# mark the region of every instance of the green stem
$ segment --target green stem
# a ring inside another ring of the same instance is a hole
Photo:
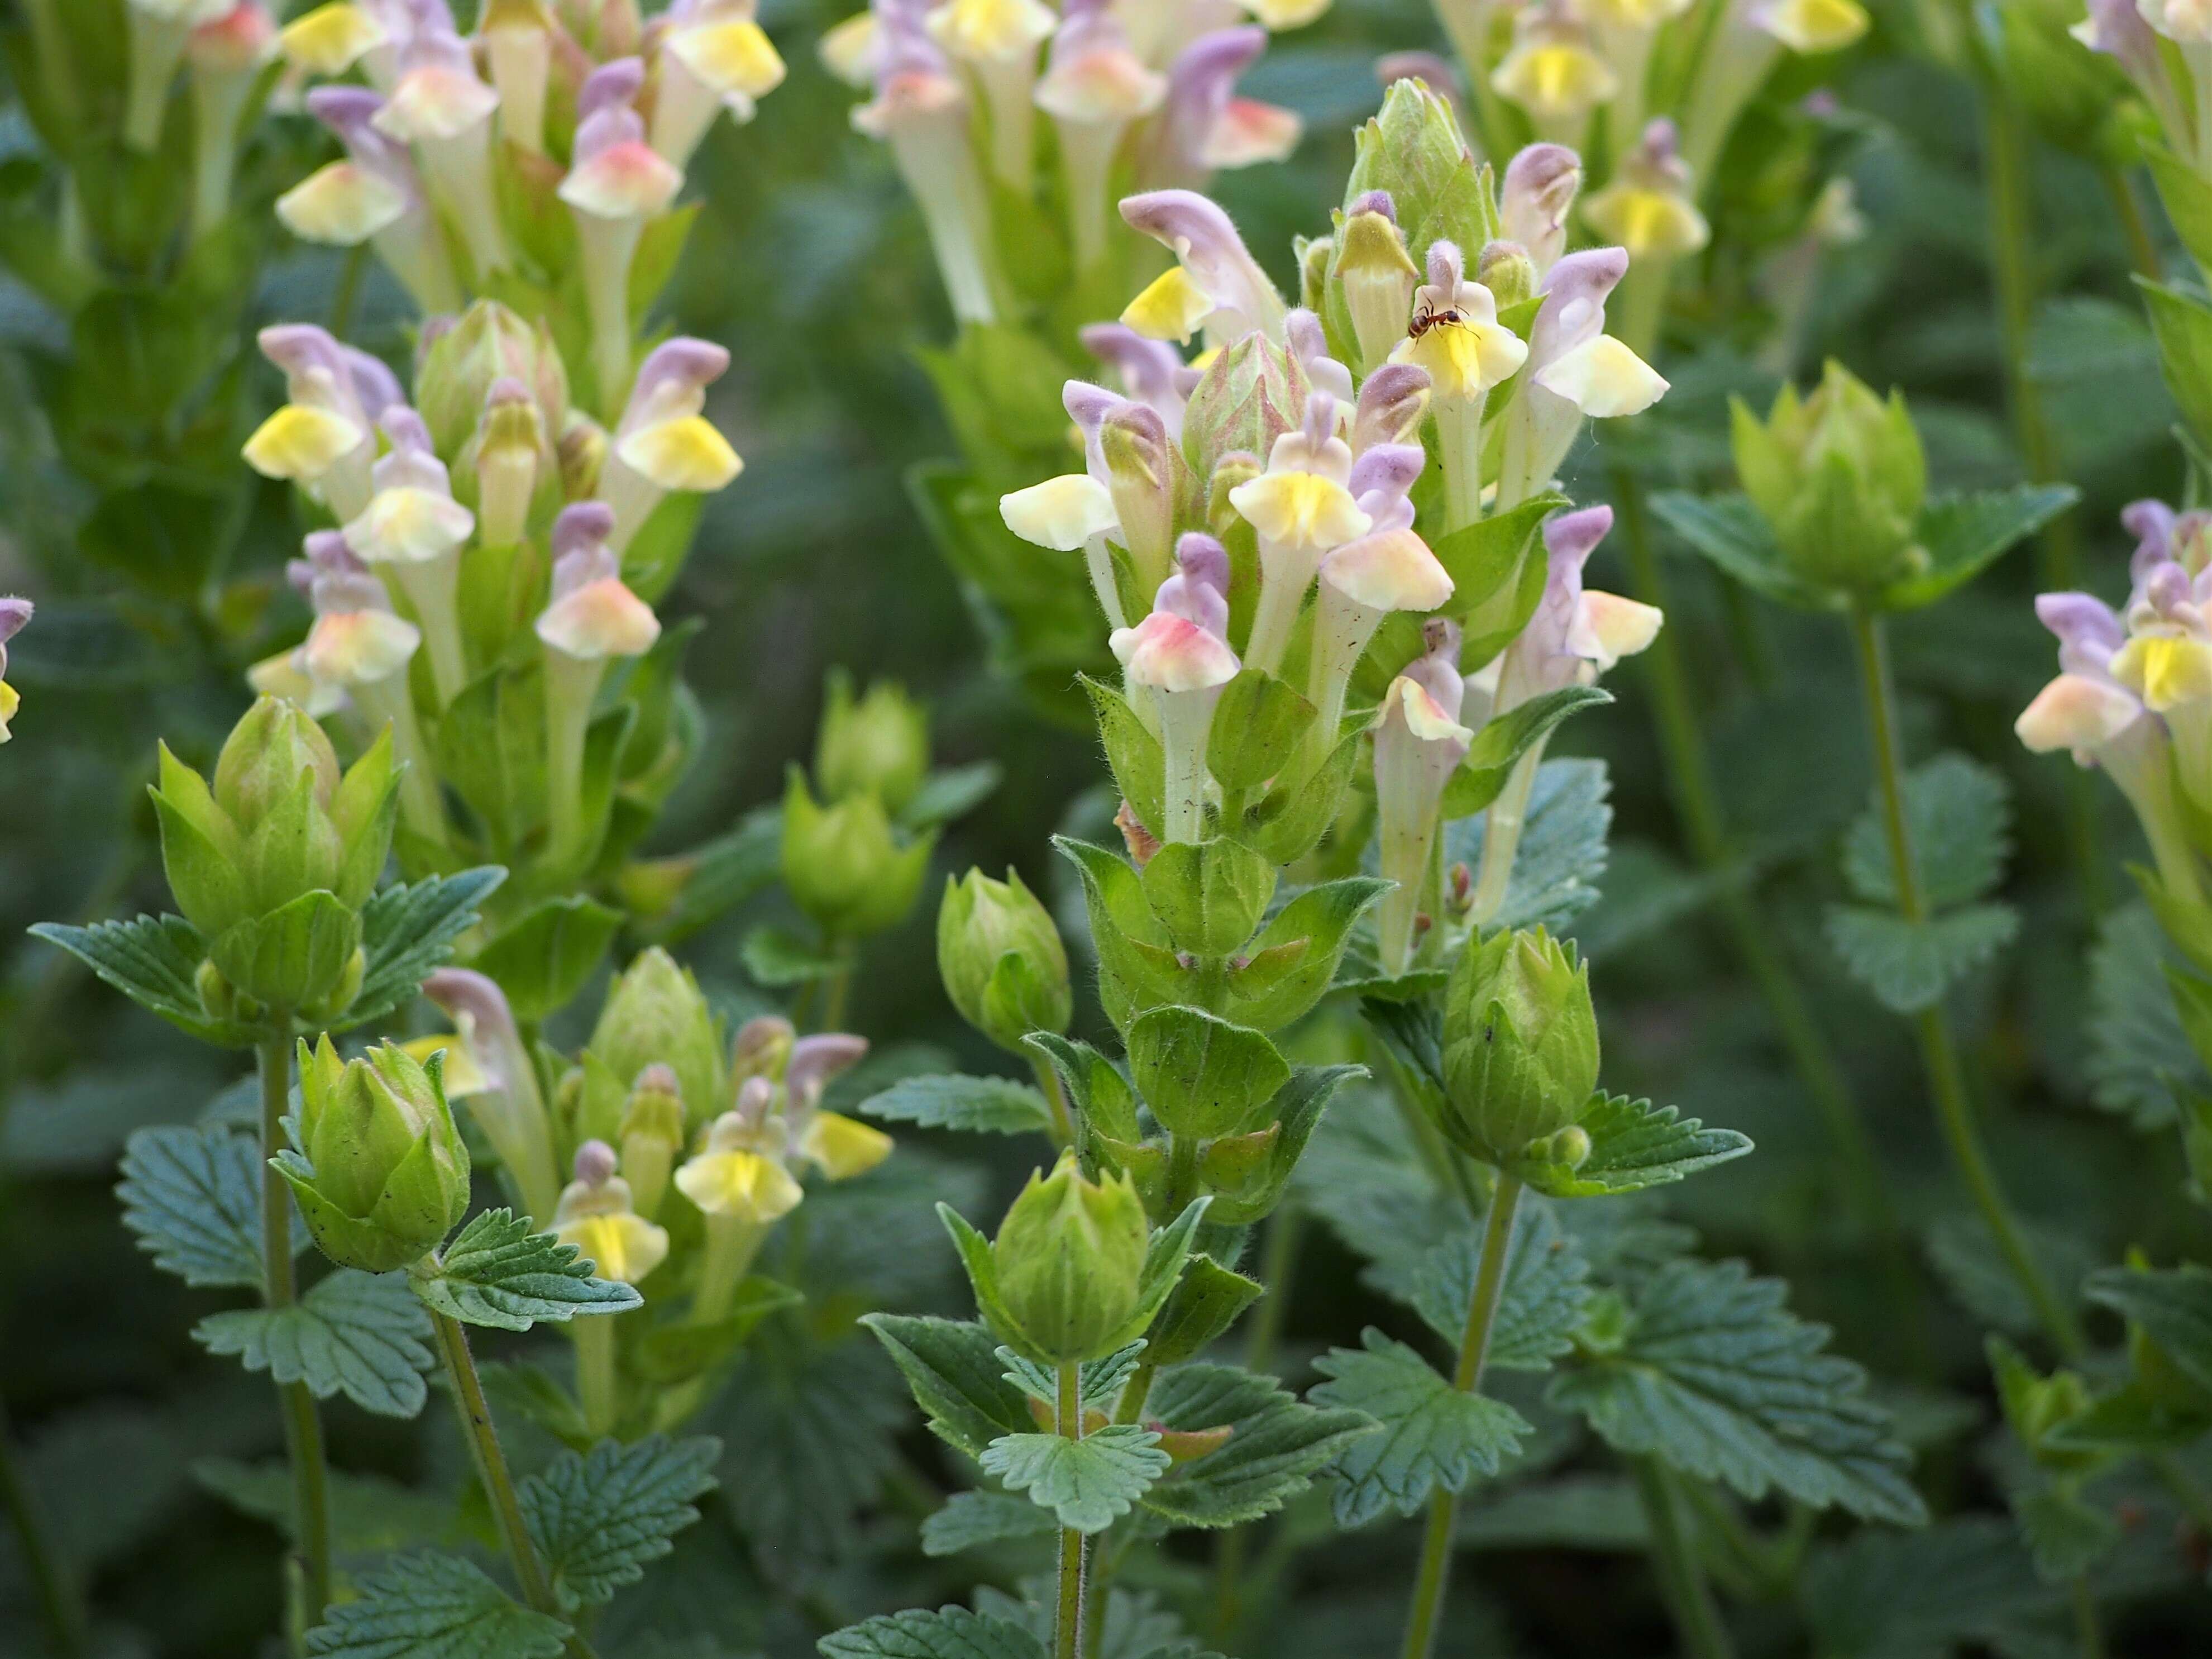
[[[2073,1312],[2055,1292],[2032,1254],[1989,1159],[1968,1097],[1962,1065],[1946,1012],[1940,1000],[1915,1014],[1914,1022],[1942,1130],[1959,1170],[2008,1267],[2053,1340],[2069,1358],[2084,1352],[2083,1338]],[[1850,624],[1858,659],[1899,914],[1912,927],[1926,926],[1929,912],[1914,859],[1905,813],[1894,693],[1881,618],[1868,611],[1854,611]]]
[[[1073,1528],[1060,1530],[1054,1659],[1079,1659],[1084,1615],[1084,1534]],[[1057,1431],[1063,1437],[1079,1441],[1083,1437],[1079,1364],[1063,1360],[1058,1369]]]
[[[839,1031],[846,1015],[854,969],[848,960],[829,975],[825,984],[821,1030],[826,1032]],[[834,954],[841,950],[840,942],[833,936],[825,941],[828,949]]]
[[[1064,1148],[1073,1144],[1074,1130],[1070,1109],[1056,1070],[1048,1060],[1032,1051],[1029,1058],[1039,1088],[1048,1103],[1051,1114],[1051,1135],[1056,1148]]]
[[[1115,1419],[1116,1424],[1127,1425],[1139,1422],[1158,1372],[1157,1365],[1139,1360],[1121,1392]]]
[[[1651,1539],[1653,1564],[1687,1659],[1733,1659],[1735,1650],[1682,1522],[1672,1480],[1655,1459],[1633,1459],[1638,1492]]]
[[[314,1399],[304,1381],[278,1386],[287,1451],[294,1484],[294,1538],[303,1598],[298,1623],[302,1630],[318,1626],[332,1595],[327,1471],[324,1441]],[[270,1037],[258,1046],[261,1096],[261,1206],[264,1305],[275,1310],[293,1305],[296,1293],[291,1239],[291,1190],[271,1161],[287,1146],[282,1121],[289,1104],[291,1054],[289,1017],[277,1016],[274,1022],[289,1035]]]
[[[571,1321],[570,1332],[574,1346],[578,1394],[587,1431],[595,1439],[612,1432],[620,1413],[616,1358],[616,1318],[610,1316]]]
[[[2075,1577],[2070,1585],[2070,1600],[2075,1622],[2078,1648],[2082,1659],[2104,1659],[2105,1650],[2094,1598],[2087,1577],[2084,1575]]]
[[[2158,249],[2129,173],[2118,167],[2106,166],[2100,169],[2100,176],[2113,204],[2130,253],[2130,265],[2135,273],[2151,282],[2160,281],[2163,272]]]
[[[1477,1274],[1453,1381],[1456,1391],[1470,1394],[1479,1392],[1493,1326],[1502,1298],[1514,1218],[1523,1188],[1518,1179],[1500,1172],[1489,1212]],[[1436,1641],[1447,1589],[1459,1495],[1440,1486],[1432,1493],[1414,1592],[1402,1650],[1402,1659],[1428,1659]]]
[[[0,1402],[0,1507],[5,1508],[18,1540],[21,1556],[30,1577],[56,1653],[64,1659],[79,1659],[88,1651],[87,1613],[80,1586],[59,1553],[38,1498],[18,1461],[3,1402]]]
[[[433,1309],[432,1316],[440,1350],[475,1468],[487,1496],[525,1601],[535,1610],[557,1618],[560,1614],[526,1529],[516,1492],[471,1353],[465,1328],[448,1316]]]
[[[1873,1143],[1835,1055],[1784,957],[1770,936],[1758,908],[1739,883],[1730,882],[1722,890],[1718,905],[1738,954],[1757,982],[1779,1034],[1841,1159],[1841,1174],[1863,1223],[1887,1249],[1902,1256],[1902,1231],[1882,1182]],[[1676,813],[1697,863],[1708,872],[1723,872],[1732,862],[1729,836],[1676,628],[1663,627],[1644,654],[1663,765]],[[1632,474],[1618,471],[1614,483],[1634,597],[1672,615],[1663,576],[1653,547],[1642,483]],[[1908,1261],[1902,1283],[1913,1284]]]
[[[328,329],[333,336],[342,340],[349,337],[372,246],[365,240],[349,250],[342,264],[330,307]]]
[[[1264,1373],[1272,1364],[1275,1348],[1283,1330],[1299,1254],[1304,1214],[1294,1204],[1279,1206],[1269,1222],[1259,1278],[1265,1288],[1247,1334],[1244,1364],[1248,1370]]]
[[[1199,1142],[1194,1136],[1170,1133],[1165,1212],[1170,1218],[1181,1214],[1197,1195]]]

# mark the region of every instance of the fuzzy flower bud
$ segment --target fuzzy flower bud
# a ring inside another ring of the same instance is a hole
[[[790,774],[782,816],[781,859],[784,878],[793,901],[830,935],[848,939],[885,931],[905,919],[918,896],[935,839],[933,833],[900,847],[882,800],[869,792],[822,805],[816,800],[801,771],[794,766]]]
[[[833,803],[862,793],[873,793],[890,813],[902,811],[919,791],[928,771],[930,757],[927,711],[893,682],[878,681],[856,699],[850,676],[838,669],[829,676],[826,705],[817,734],[813,773],[825,797]]]
[[[587,1048],[625,1085],[642,1089],[646,1073],[658,1066],[672,1078],[690,1122],[705,1121],[725,1101],[728,1086],[716,1022],[694,976],[657,945],[643,952],[617,978],[603,1006]]]
[[[972,869],[963,879],[949,878],[937,922],[938,962],[948,996],[966,1021],[1009,1052],[1025,1053],[1022,1040],[1033,1031],[1064,1032],[1073,1012],[1067,953],[1049,914],[1012,870],[1002,883]]]
[[[1489,1163],[1508,1164],[1530,1145],[1573,1126],[1596,1086],[1600,1060],[1599,1036],[1589,988],[1587,963],[1578,963],[1571,943],[1563,945],[1540,927],[1533,932],[1501,932],[1468,947],[1455,967],[1446,990],[1443,1057],[1446,1096],[1442,1129],[1457,1146]]]
[[[1102,1358],[1127,1340],[1124,1329],[1138,1309],[1149,1230],[1142,1202],[1127,1176],[1110,1176],[1101,1184],[1086,1178],[1071,1152],[1064,1153],[1049,1176],[1036,1172],[1007,1212],[991,1249],[999,1298],[1032,1352],[1054,1362],[1078,1362]]]
[[[339,1264],[376,1273],[409,1266],[435,1249],[465,1212],[470,1200],[470,1159],[442,1089],[441,1061],[421,1066],[398,1047],[387,1043],[362,1058],[342,1062],[326,1035],[313,1050],[300,1044],[301,1112],[297,1122],[298,1148],[280,1152],[276,1160],[319,1249]]]

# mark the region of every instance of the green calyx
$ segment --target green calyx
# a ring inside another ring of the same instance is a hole
[[[1732,439],[1735,462],[1744,489],[1767,521],[1790,565],[1807,583],[1848,599],[1870,595],[1910,574],[1914,562],[1926,559],[1914,538],[1927,493],[1927,468],[1921,441],[1900,394],[1884,399],[1832,360],[1817,390],[1808,398],[1785,386],[1763,424],[1739,399],[1733,404]]]
[[[1036,1353],[1057,1363],[1100,1358],[1141,1334],[1128,1328],[1139,1307],[1150,1231],[1145,1207],[1133,1183],[1125,1176],[1109,1175],[1101,1182],[1085,1177],[1071,1152],[1063,1154],[1049,1176],[1036,1172],[1007,1212],[990,1250],[998,1301]]]
[[[856,697],[849,675],[833,670],[827,680],[827,702],[817,738],[815,779],[827,800],[836,802],[872,792],[890,814],[897,814],[915,798],[928,772],[930,755],[927,712],[895,683],[878,681]]]
[[[694,1123],[708,1121],[726,1107],[730,1087],[718,1024],[695,978],[664,950],[655,946],[641,954],[613,983],[593,1030],[587,1049],[625,1097],[647,1067],[659,1064],[672,1072],[687,1116]]]
[[[443,1092],[441,1055],[422,1066],[395,1045],[385,1044],[362,1058],[342,1062],[325,1035],[312,1051],[303,1041],[299,1047],[301,1105],[295,1132],[299,1149],[279,1154],[276,1166],[291,1186],[313,1237],[324,1253],[342,1265],[376,1273],[407,1266],[434,1249],[465,1212],[470,1198],[470,1160]]]
[[[783,878],[794,902],[827,933],[843,939],[882,932],[901,922],[914,908],[934,843],[933,831],[901,846],[882,799],[872,792],[852,795],[826,805],[817,802],[800,771],[793,768],[784,803],[781,847]]]
[[[158,781],[151,790],[161,832],[164,865],[177,905],[200,933],[227,989],[266,1006],[336,1015],[361,981],[359,909],[370,896],[389,853],[397,810],[398,769],[387,730],[349,769],[343,770],[321,727],[295,703],[264,696],[239,721],[221,752],[212,785],[161,745]]]
[[[435,452],[449,459],[458,455],[478,427],[492,384],[504,378],[520,382],[537,407],[544,431],[558,434],[570,397],[562,359],[545,325],[531,323],[496,301],[479,300],[430,343],[416,378],[415,403],[428,428]],[[456,483],[466,480],[466,468],[456,471]]]
[[[972,869],[964,878],[948,880],[938,921],[938,962],[948,996],[965,1020],[1002,1048],[1021,1053],[1023,1040],[1034,1030],[1064,1031],[1073,1014],[1073,997],[1066,951],[1049,914],[1012,870],[1003,883]]]
[[[1543,1160],[1579,1163],[1589,1152],[1586,1135],[1577,1145],[1575,1122],[1597,1085],[1601,1048],[1585,964],[1540,927],[1530,932],[1500,932],[1468,948],[1454,969],[1445,991],[1443,1064],[1446,1089],[1442,1129],[1456,1145],[1486,1161],[1504,1166],[1540,1151]]]

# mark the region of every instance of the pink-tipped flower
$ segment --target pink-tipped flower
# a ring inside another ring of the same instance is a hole
[[[1226,548],[1212,535],[1186,532],[1176,542],[1176,573],[1161,584],[1155,599],[1155,609],[1179,615],[1227,642],[1229,621],[1228,592],[1231,581],[1231,564]]]
[[[742,460],[703,413],[706,387],[726,371],[730,360],[726,349],[692,337],[678,337],[661,343],[641,365],[599,472],[598,494],[614,513],[607,543],[617,556],[622,555],[653,511],[670,492],[710,493],[726,487],[743,469]]]
[[[1209,199],[1186,190],[1165,190],[1130,197],[1121,204],[1121,216],[1134,228],[1166,246],[1179,264],[1146,289],[1123,312],[1121,321],[1147,338],[1186,340],[1203,328],[1212,343],[1222,344],[1256,330],[1280,343],[1285,307],[1269,278],[1254,260],[1228,216]]]
[[[1583,180],[1581,157],[1571,149],[1556,143],[1536,143],[1518,151],[1506,168],[1500,193],[1500,237],[1522,245],[1534,262],[1540,276],[1555,264],[1564,251],[1571,215]]]
[[[490,160],[491,123],[499,102],[498,94],[479,77],[468,45],[447,26],[431,21],[416,28],[401,52],[401,72],[388,101],[374,117],[374,125],[386,137],[415,148],[437,193],[442,196],[480,277],[507,269],[510,260],[492,177]]]
[[[1510,506],[1542,489],[1565,460],[1584,417],[1611,418],[1642,413],[1664,394],[1668,383],[1623,343],[1605,333],[1606,301],[1628,268],[1627,253],[1616,247],[1583,251],[1562,258],[1542,279],[1543,300],[1532,329],[1522,394],[1508,414],[1499,505]]]
[[[1403,975],[1411,962],[1420,911],[1421,889],[1430,866],[1445,789],[1474,742],[1474,731],[1462,722],[1469,690],[1458,669],[1461,630],[1447,619],[1437,618],[1425,627],[1425,652],[1389,684],[1373,739],[1381,873],[1397,884],[1383,899],[1377,919],[1383,965],[1392,975]]]
[[[1548,563],[1546,592],[1528,626],[1505,653],[1497,691],[1497,711],[1504,712],[1538,696],[1571,685],[1592,684],[1622,657],[1639,653],[1654,641],[1664,619],[1658,609],[1583,586],[1583,568],[1613,524],[1613,509],[1602,505],[1553,517],[1544,526],[1543,537]]]
[[[348,151],[346,159],[328,164],[277,199],[279,220],[297,237],[328,245],[354,246],[367,240],[426,313],[439,314],[459,309],[462,297],[440,227],[408,150],[386,136],[374,124],[386,102],[374,90],[352,85],[316,88],[307,95],[307,109],[339,137]]]
[[[653,56],[656,78],[651,137],[654,149],[677,167],[684,167],[718,114],[726,111],[738,125],[748,124],[757,112],[758,101],[782,83],[787,72],[783,61],[756,19],[752,0],[678,0],[665,15]]]
[[[1303,135],[1303,122],[1295,112],[1235,95],[1236,81],[1265,51],[1267,33],[1261,27],[1245,26],[1206,33],[1183,49],[1170,68],[1164,116],[1151,142],[1150,175],[1170,184],[1200,188],[1212,172],[1286,159]]]
[[[0,744],[9,740],[9,722],[20,706],[20,695],[4,682],[8,660],[7,642],[30,623],[35,608],[30,600],[18,597],[0,595]]]
[[[1167,842],[1196,842],[1202,832],[1206,783],[1206,757],[1212,720],[1222,688],[1240,672],[1241,664],[1225,640],[1205,625],[1176,611],[1156,608],[1134,627],[1116,630],[1109,641],[1132,690],[1151,695],[1155,702],[1164,762],[1163,837]]]
[[[683,173],[647,142],[645,124],[631,106],[644,82],[644,64],[634,57],[602,65],[586,81],[578,98],[579,115],[571,169],[559,187],[559,197],[569,206],[578,234],[601,407],[608,407],[627,391],[632,361],[629,293],[631,270],[647,222],[665,213],[683,184]]]

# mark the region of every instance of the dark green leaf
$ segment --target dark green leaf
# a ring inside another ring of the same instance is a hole
[[[1962,586],[2013,546],[2070,507],[2080,497],[2072,485],[2021,485],[2011,489],[1941,498],[1928,502],[1916,527],[1917,544],[1929,556],[1925,569],[1884,589],[1876,600],[1879,609],[1893,611],[1916,609],[1932,604]]]
[[[381,1415],[409,1419],[421,1410],[427,1395],[422,1376],[436,1362],[428,1344],[430,1321],[401,1276],[341,1269],[322,1279],[290,1308],[234,1310],[209,1316],[194,1328],[194,1337],[216,1354],[236,1354],[249,1370],[268,1370],[280,1385],[302,1380],[316,1397],[326,1399],[341,1391],[362,1408]]]
[[[1938,911],[1985,898],[2001,879],[2011,848],[2011,791],[2001,774],[1960,754],[1938,756],[1912,770],[1904,781],[1905,812],[1917,870],[1927,903]],[[1845,841],[1844,873],[1857,896],[1869,904],[1894,907],[1898,902],[1893,868],[1878,799],[1855,821]]]
[[[1146,1417],[1173,1431],[1196,1431],[1228,1426],[1232,1431],[1224,1445],[1175,1469],[1145,1495],[1142,1506],[1174,1526],[1218,1528],[1239,1525],[1273,1512],[1309,1488],[1314,1479],[1364,1437],[1376,1432],[1376,1421],[1359,1411],[1303,1404],[1271,1378],[1225,1365],[1201,1364],[1180,1366],[1160,1373],[1147,1401]]]
[[[541,1321],[565,1321],[576,1316],[618,1313],[641,1304],[642,1297],[629,1285],[596,1279],[574,1247],[560,1243],[551,1234],[533,1232],[530,1220],[502,1208],[479,1213],[444,1249],[441,1258],[409,1270],[416,1293],[434,1310],[466,1323],[521,1331]]]
[[[1486,1364],[1494,1368],[1542,1371],[1572,1348],[1572,1334],[1581,1323],[1590,1297],[1588,1265],[1547,1206],[1530,1203],[1516,1218],[1506,1281],[1490,1338]],[[1416,1308],[1438,1335],[1455,1347],[1463,1339],[1480,1264],[1482,1241],[1469,1229],[1436,1248],[1422,1262],[1413,1286]]]
[[[331,1030],[349,1030],[385,1018],[411,1001],[428,975],[451,958],[455,941],[477,921],[477,908],[505,878],[506,872],[495,866],[386,889],[372,896],[362,911],[362,944],[367,960],[362,990]]]
[[[1025,1499],[978,1490],[954,1493],[944,1506],[923,1522],[920,1534],[924,1553],[933,1557],[950,1555],[986,1544],[1052,1535],[1057,1531],[1054,1516]]]
[[[1524,928],[1541,924],[1559,929],[1599,897],[1596,883],[1605,872],[1612,811],[1607,801],[1609,783],[1603,761],[1576,758],[1546,761],[1538,769],[1505,897],[1495,921],[1498,927]],[[1471,871],[1480,869],[1486,828],[1486,815],[1447,822],[1444,855],[1447,863],[1466,862]]]
[[[175,1125],[142,1129],[131,1136],[121,1166],[123,1178],[118,1188],[125,1222],[161,1268],[198,1286],[261,1287],[264,1272],[259,1203],[262,1163],[257,1139],[222,1128]],[[293,1253],[306,1248],[307,1238],[303,1224],[294,1216]]]
[[[517,1492],[525,1522],[563,1612],[603,1604],[621,1587],[641,1578],[646,1563],[670,1553],[672,1535],[699,1518],[693,1501],[714,1485],[712,1469],[721,1451],[719,1441],[700,1436],[673,1442],[657,1435],[630,1445],[603,1441],[586,1455],[570,1451],[522,1482]]]
[[[332,1606],[324,1623],[307,1633],[307,1651],[316,1659],[551,1659],[562,1653],[569,1629],[558,1620],[518,1606],[476,1566],[455,1556],[426,1553],[398,1559],[380,1571],[360,1581],[358,1599]]]
[[[1289,685],[1257,668],[1247,668],[1224,687],[1212,721],[1206,754],[1208,769],[1225,790],[1250,790],[1261,787],[1285,771],[1317,716],[1314,706]]]
[[[1569,686],[1536,696],[1480,727],[1464,760],[1447,785],[1442,810],[1446,819],[1459,819],[1486,810],[1503,790],[1516,763],[1535,744],[1548,738],[1565,719],[1583,709],[1610,703],[1613,696],[1595,686]]]
[[[1034,1431],[1008,1435],[994,1441],[978,1458],[981,1467],[1012,1490],[1026,1493],[1031,1502],[1056,1514],[1063,1527],[1086,1533],[1101,1532],[1127,1510],[1169,1468],[1169,1455],[1159,1449],[1158,1431],[1135,1425],[1108,1425],[1078,1440]]]
[[[1753,1150],[1750,1139],[1733,1130],[1705,1127],[1699,1119],[1680,1117],[1675,1107],[1656,1108],[1649,1102],[1600,1093],[1594,1096],[1577,1122],[1590,1138],[1590,1152],[1580,1164],[1525,1164],[1515,1171],[1534,1188],[1557,1198],[1577,1198],[1620,1194],[1678,1181],[1690,1174],[1742,1156]]]
[[[205,943],[191,925],[179,917],[141,915],[133,921],[103,922],[87,927],[40,922],[29,930],[32,934],[70,952],[102,980],[140,1006],[202,1042],[233,1048],[251,1048],[259,1036],[254,1028],[209,1016],[199,1000],[196,976],[207,951]]]
[[[998,1338],[980,1323],[873,1313],[861,1321],[880,1340],[906,1380],[933,1431],[957,1449],[978,1457],[993,1441],[1005,1436],[1034,1428],[1024,1391],[1006,1379]]]
[[[1532,1430],[1520,1414],[1498,1400],[1456,1389],[1413,1349],[1370,1328],[1363,1335],[1364,1352],[1334,1348],[1314,1364],[1329,1381],[1310,1391],[1316,1403],[1364,1413],[1381,1422],[1382,1430],[1355,1441],[1340,1454],[1335,1466],[1334,1515],[1340,1527],[1363,1525],[1387,1512],[1411,1516],[1437,1487],[1457,1492],[1476,1478],[1492,1476]]]
[[[1747,495],[1732,494],[1707,497],[1668,492],[1652,499],[1653,510],[1672,529],[1724,573],[1766,598],[1793,607],[1811,610],[1841,609],[1844,600],[1804,580],[1791,569],[1765,519]]]
[[[752,929],[745,935],[741,950],[746,973],[759,985],[770,989],[787,988],[830,977],[851,965],[849,958],[782,927],[763,925]]]
[[[1008,1134],[1050,1131],[1050,1108],[1036,1086],[1013,1079],[997,1076],[935,1075],[904,1079],[862,1101],[856,1109],[861,1115],[891,1121],[909,1122],[924,1127]]]
[[[872,1619],[821,1638],[817,1648],[824,1659],[1045,1659],[1045,1649],[1036,1638],[1018,1626],[980,1616],[959,1607],[947,1607],[934,1613],[912,1610]]]
[[[1973,904],[1917,924],[1891,911],[1863,906],[1831,905],[1825,918],[1829,942],[1850,972],[1882,1005],[1899,1013],[1912,1013],[1935,1005],[1957,980],[2014,939],[2019,927],[2018,912],[2003,904]]]
[[[2177,1121],[2177,1093],[2212,1091],[2212,1081],[2192,1047],[2167,986],[2166,969],[2179,960],[2147,905],[2132,902],[2106,917],[2090,957],[2089,1052],[2087,1063],[2094,1100],[2101,1109],[2124,1115],[2137,1130],[2148,1133],[2166,1129]]]
[[[2173,1269],[2108,1268],[2091,1275],[2084,1287],[2087,1297],[2142,1327],[2176,1366],[2199,1387],[2212,1391],[2212,1270],[2191,1263]]]

